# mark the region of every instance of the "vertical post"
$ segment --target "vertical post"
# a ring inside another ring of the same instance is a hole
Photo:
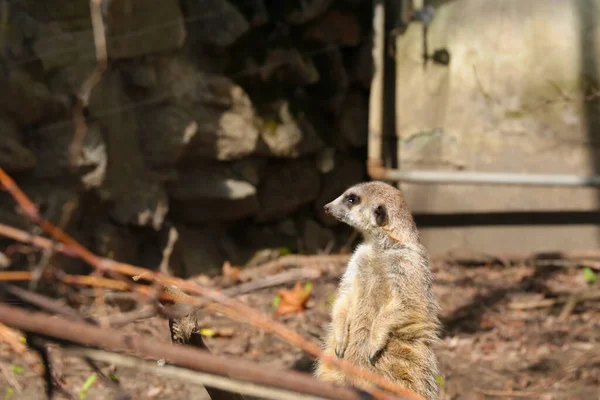
[[[382,167],[382,146],[383,112],[384,65],[385,37],[385,13],[384,0],[374,0],[373,27],[373,47],[372,51],[373,63],[373,76],[370,90],[369,111],[368,154],[368,167]]]

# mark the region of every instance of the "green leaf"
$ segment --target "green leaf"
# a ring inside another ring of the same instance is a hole
[[[437,375],[436,378],[437,383],[439,387],[443,389],[445,385],[445,383],[443,377],[439,375]]]
[[[272,302],[272,306],[273,308],[277,308],[281,301],[281,297],[279,296],[275,296]]]
[[[20,341],[26,344],[27,342],[26,338],[23,336],[22,335],[19,339]]]
[[[593,271],[593,270],[588,267],[585,267],[583,270],[583,276],[585,281],[590,284],[595,283],[597,279],[596,275]]]
[[[6,387],[4,399],[7,400],[9,400],[12,396],[14,392],[14,389],[12,387],[8,387],[7,389]]]
[[[89,377],[88,378],[82,387],[81,391],[80,392],[80,399],[85,399],[87,392],[96,380],[98,376],[94,373]]]
[[[111,373],[110,375],[109,373],[109,378],[113,381],[115,382],[119,382],[119,378],[118,378],[117,374]]]
[[[280,247],[279,249],[278,247],[279,253],[279,255],[282,256],[290,255],[291,254],[291,250],[287,247]]]
[[[12,372],[16,374],[19,374],[23,372],[23,368],[19,366],[13,366],[12,368]]]
[[[312,287],[312,283],[311,282],[307,282],[304,286],[304,289],[305,293],[311,292],[310,291]]]
[[[333,304],[335,301],[336,297],[336,293],[331,293],[329,297],[329,305],[333,305]]]
[[[200,330],[200,334],[203,336],[211,337],[215,335],[215,331],[209,328],[203,328],[201,329]]]

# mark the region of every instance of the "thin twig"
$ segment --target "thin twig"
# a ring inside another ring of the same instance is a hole
[[[520,397],[533,398],[537,398],[541,397],[541,393],[537,392],[526,391],[514,390],[497,390],[489,389],[475,388],[475,392],[476,391],[485,395],[491,396],[504,397]]]
[[[568,302],[571,298],[571,296],[562,296],[562,297],[551,299],[543,299],[534,301],[524,302],[514,302],[509,304],[509,308],[514,309],[521,310],[551,307],[555,305],[564,303]],[[577,295],[577,302],[592,300],[600,300],[600,291],[590,291]]]
[[[272,388],[217,375],[195,371],[169,365],[160,366],[155,362],[146,361],[132,356],[86,348],[66,348],[66,352],[78,356],[85,356],[96,360],[134,369],[143,373],[152,373],[159,376],[173,378],[185,382],[199,385],[216,387],[221,389],[246,395],[257,396],[260,398],[278,400],[320,400],[324,398],[283,390]]]
[[[353,389],[337,386],[314,378],[308,374],[298,372],[266,369],[260,364],[237,358],[217,356],[190,346],[175,345],[158,342],[154,339],[131,335],[112,329],[106,329],[93,325],[74,321],[37,312],[33,313],[24,311],[20,308],[0,304],[0,321],[18,329],[43,335],[48,338],[53,338],[63,343],[68,342],[82,346],[99,347],[109,351],[134,353],[155,359],[162,359],[179,366],[221,376],[231,376],[236,379],[281,389],[295,391],[328,399],[344,400],[349,399],[357,400],[361,397]],[[391,395],[375,391],[378,399],[394,399]]]

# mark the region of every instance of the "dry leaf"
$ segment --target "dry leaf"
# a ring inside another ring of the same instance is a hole
[[[308,285],[304,286],[298,282],[292,290],[280,290],[279,293],[280,300],[275,313],[278,315],[283,315],[296,312],[303,310],[306,303],[310,296],[312,289],[312,287]]]
[[[229,261],[225,261],[222,267],[222,275],[225,281],[233,282],[237,282],[240,280],[239,277],[241,271],[240,267],[232,266]]]

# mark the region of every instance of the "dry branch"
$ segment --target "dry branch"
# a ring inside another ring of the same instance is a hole
[[[315,267],[323,268],[328,265],[343,265],[347,263],[349,259],[349,255],[342,254],[340,255],[321,255],[313,256],[293,255],[285,256],[261,265],[260,266],[247,268],[241,271],[239,277],[243,281],[249,280],[256,276],[263,276],[272,275],[290,267]]]
[[[101,328],[96,326],[62,318],[43,313],[30,313],[19,308],[0,304],[0,322],[21,330],[32,332],[63,341],[67,341],[82,346],[98,347],[114,352],[124,352],[141,355],[155,359],[163,359],[171,363],[187,368],[223,377],[229,375],[234,379],[280,389],[307,394],[328,399],[351,400],[360,400],[360,394],[349,388],[339,387],[316,379],[307,374],[291,371],[274,371],[254,362],[230,357],[218,357],[204,351],[189,347],[158,342],[139,336],[127,335],[117,330]],[[396,398],[390,395],[382,394],[376,398],[390,400]]]
[[[248,395],[258,396],[262,399],[285,400],[316,400],[324,398],[257,385],[212,374],[204,373],[167,365],[161,367],[154,362],[145,361],[138,358],[117,353],[106,352],[100,350],[81,348],[73,348],[66,351],[77,356],[85,356],[95,360],[134,369],[141,372],[149,372],[160,376],[172,378],[188,383],[202,385],[206,388],[211,387],[218,387],[224,390],[229,390]]]
[[[227,297],[222,293],[209,288],[203,287],[195,283],[128,264],[115,261],[97,256],[63,231],[39,215],[37,208],[10,177],[0,167],[0,181],[9,192],[29,218],[40,226],[54,238],[64,244],[67,252],[82,259],[101,272],[115,273],[131,277],[139,276],[148,281],[160,284],[166,287],[173,286],[189,294],[203,296],[221,305],[218,310],[231,318],[242,321],[276,335],[290,344],[295,346],[320,359],[325,363],[334,366],[349,375],[370,381],[374,386],[367,391],[375,396],[383,396],[385,393],[375,387],[376,386],[406,398],[421,399],[417,394],[392,382],[388,379],[374,372],[366,370],[333,355],[324,353],[318,346],[306,340],[302,336],[264,314],[257,311],[243,303]],[[25,239],[31,239],[31,235],[26,235]],[[89,278],[99,279],[93,276]]]

